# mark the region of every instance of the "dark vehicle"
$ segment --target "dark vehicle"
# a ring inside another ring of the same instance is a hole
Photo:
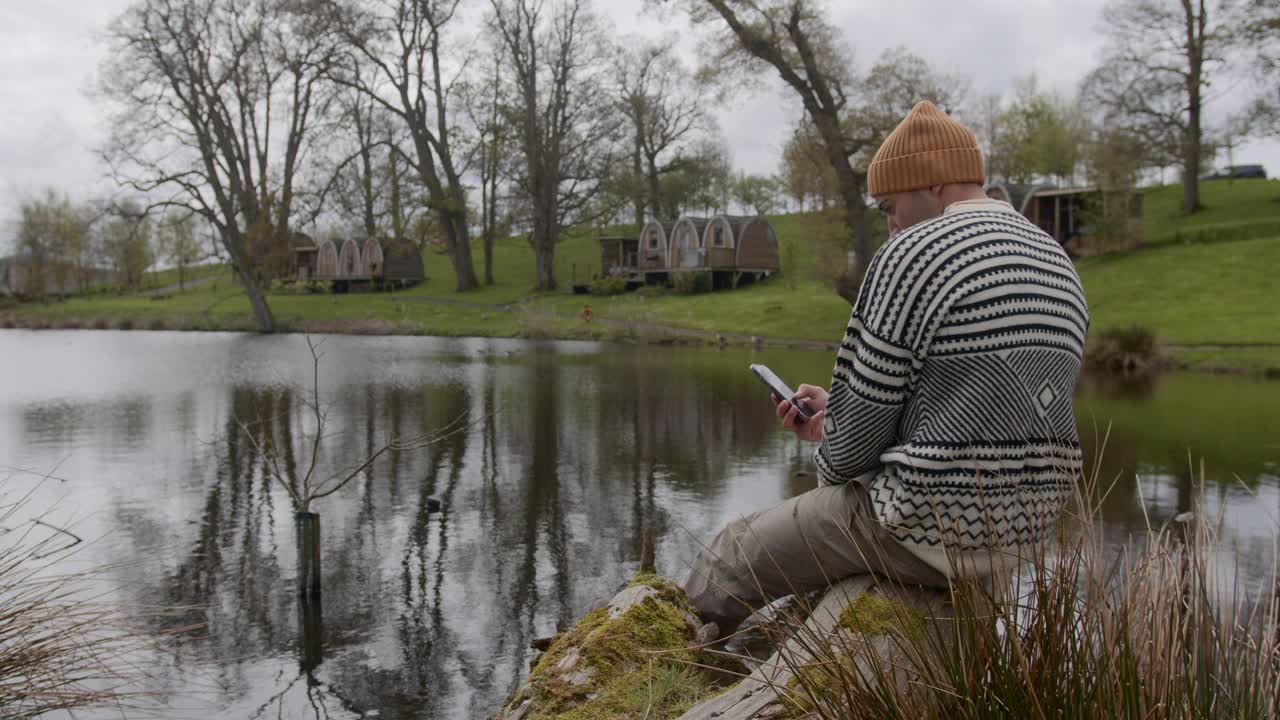
[[[1204,180],[1231,179],[1266,179],[1267,175],[1263,166],[1256,164],[1244,165],[1230,166],[1224,169],[1206,175],[1201,178]]]

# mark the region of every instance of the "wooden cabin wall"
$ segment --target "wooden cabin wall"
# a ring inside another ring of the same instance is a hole
[[[321,278],[332,278],[337,275],[338,261],[338,254],[334,245],[331,241],[327,241],[321,244],[318,255],[316,277]]]
[[[749,223],[741,229],[737,239],[738,246],[737,255],[737,267],[755,270],[780,270],[780,258],[777,238],[771,226],[767,222],[755,221]]]
[[[649,222],[644,228],[642,232],[637,265],[641,270],[664,270],[667,266],[667,234],[658,222]]]
[[[338,271],[337,276],[345,278],[359,275],[363,270],[359,248],[357,244],[351,239],[347,239],[343,244],[339,254]]]
[[[379,275],[385,270],[385,264],[383,251],[380,243],[375,239],[371,238],[365,242],[364,248],[362,254],[362,270],[361,274],[372,277]]]

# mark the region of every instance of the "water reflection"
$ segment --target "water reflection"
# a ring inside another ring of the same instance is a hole
[[[777,430],[768,401],[745,365],[764,360],[793,383],[820,381],[831,371],[828,353],[752,353],[490,340],[330,338],[321,371],[327,433],[316,464],[335,474],[350,470],[390,438],[429,434],[465,416],[468,428],[419,451],[391,450],[340,492],[316,503],[323,527],[323,602],[299,603],[294,586],[297,565],[291,497],[270,475],[273,456],[285,478],[298,478],[311,464],[310,356],[301,338],[173,335],[161,342],[141,333],[0,334],[0,357],[20,344],[32,365],[74,372],[63,337],[111,379],[112,387],[68,393],[57,375],[34,375],[22,388],[0,392],[0,453],[25,467],[54,467],[69,480],[45,494],[103,538],[84,560],[130,561],[116,572],[116,592],[125,602],[192,607],[187,617],[166,619],[164,629],[204,622],[177,637],[173,654],[157,658],[157,690],[169,691],[185,714],[212,718],[357,716],[374,709],[384,718],[484,717],[517,685],[527,665],[529,641],[568,623],[637,568],[644,529],[657,536],[659,570],[679,576],[699,541],[729,519],[813,487],[810,451]],[[1258,385],[1235,379],[1171,376],[1136,391],[1088,384],[1077,401],[1089,453],[1110,433],[1098,473],[1115,484],[1102,507],[1107,522],[1120,530],[1162,523],[1199,502],[1200,475],[1186,457],[1207,457],[1209,504],[1229,517],[1228,543],[1252,569],[1267,565],[1280,498],[1275,468],[1280,456],[1280,384]],[[136,361],[138,337],[150,355]]]

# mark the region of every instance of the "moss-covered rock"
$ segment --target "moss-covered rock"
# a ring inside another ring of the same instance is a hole
[[[921,611],[884,596],[867,593],[858,596],[848,603],[838,620],[838,626],[852,632],[870,636],[884,635],[896,632],[905,634],[914,638],[920,637],[924,631],[925,619]]]
[[[689,647],[697,628],[697,620],[682,590],[672,581],[652,573],[640,573],[606,606],[587,613],[574,627],[555,640],[534,667],[526,684],[510,699],[498,717],[507,720],[585,720],[597,718],[675,718],[694,703],[721,689],[722,679],[699,668],[706,659],[699,650]]]

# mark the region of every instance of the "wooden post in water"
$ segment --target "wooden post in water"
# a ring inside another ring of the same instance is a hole
[[[308,512],[295,512],[295,523],[297,554],[297,592],[301,598],[319,598],[321,593],[320,519],[318,513]]]
[[[298,603],[299,631],[299,661],[300,669],[304,672],[309,673],[319,666],[323,659],[323,626],[321,598],[316,595],[300,597]]]
[[[656,573],[656,562],[654,542],[654,537],[652,528],[645,528],[643,532],[642,541],[642,550],[640,572]]]

